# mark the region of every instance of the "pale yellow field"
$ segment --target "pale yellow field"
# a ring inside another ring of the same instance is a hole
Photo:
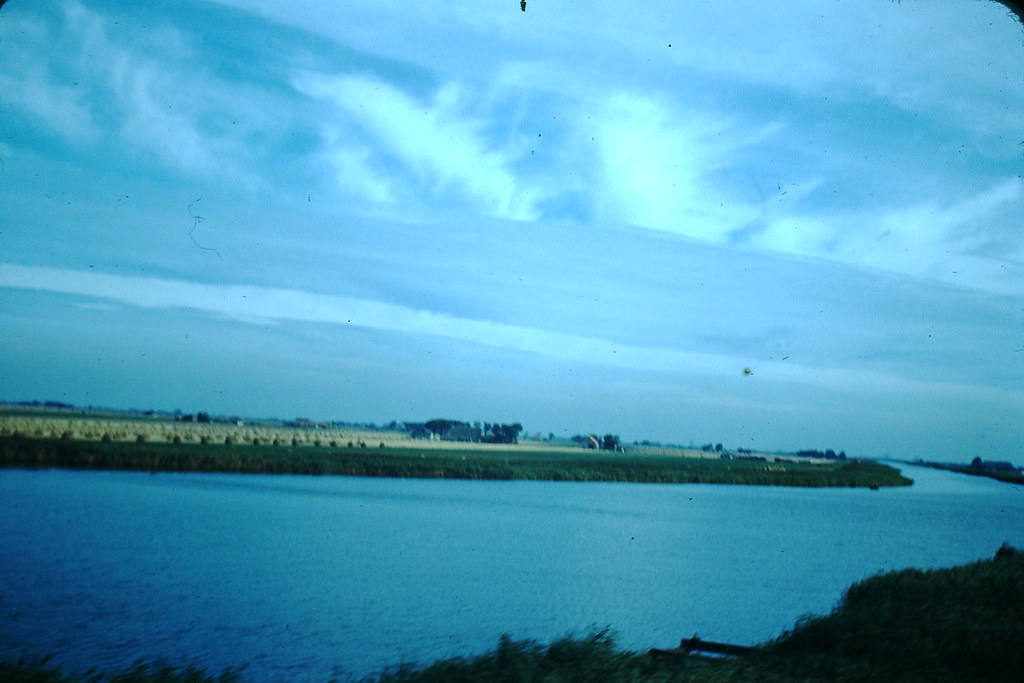
[[[523,439],[517,444],[500,444],[470,443],[414,438],[403,432],[349,428],[329,429],[285,426],[265,423],[237,424],[180,422],[166,417],[83,415],[76,411],[25,409],[13,408],[0,413],[0,437],[18,434],[26,437],[96,441],[174,443],[228,443],[262,445],[327,446],[355,446],[430,449],[465,449],[503,451],[579,452],[582,447],[564,442],[556,443]],[[719,454],[699,450],[650,446],[628,446],[626,450],[635,455],[719,459]],[[803,462],[830,462],[789,456],[753,453],[772,461],[799,460]]]
[[[116,417],[77,415],[71,411],[46,413],[27,411],[12,411],[0,416],[0,436],[20,435],[32,438],[51,438],[56,439],[128,441],[200,443],[204,440],[209,443],[266,444],[309,446],[358,446],[364,444],[369,447],[414,447],[418,449],[441,449],[464,448],[470,445],[465,443],[413,438],[402,432],[348,428],[331,429],[289,427],[265,423],[237,424],[181,422],[159,417]],[[518,444],[472,444],[473,449],[502,450],[554,450],[579,451],[576,446],[555,446],[542,442],[524,441]]]

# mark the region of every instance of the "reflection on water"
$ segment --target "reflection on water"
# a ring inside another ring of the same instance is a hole
[[[715,486],[443,481],[324,477],[37,471],[0,471],[0,496],[7,510],[0,520],[0,655],[41,652],[72,668],[124,666],[139,658],[198,663],[215,670],[244,664],[251,679],[291,678],[325,680],[342,670],[362,675],[399,662],[478,652],[493,647],[501,633],[547,640],[575,631],[612,626],[623,646],[638,649],[671,644],[695,632],[708,639],[753,643],[778,635],[802,614],[828,612],[850,582],[883,570],[951,565],[991,556],[1004,540],[1024,547],[1024,491],[1009,484],[903,465],[915,487],[874,491]]]

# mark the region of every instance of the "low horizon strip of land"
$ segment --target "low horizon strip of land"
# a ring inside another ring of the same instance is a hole
[[[230,443],[171,443],[88,441],[18,436],[0,437],[0,467],[219,473],[331,475],[384,477],[489,480],[537,480],[590,482],[689,483],[815,487],[875,487],[912,484],[894,468],[876,462],[853,460],[822,464],[794,461],[738,460],[629,453],[605,453],[585,450],[491,449],[464,446],[438,449],[350,446],[241,445]]]
[[[919,461],[912,463],[917,465],[934,469],[950,471],[968,475],[989,478],[1006,483],[1015,484],[1024,484],[1024,473],[1019,472],[996,471],[977,465],[953,463],[942,463],[926,461]]]
[[[480,655],[443,659],[427,665],[401,664],[360,680],[366,683],[439,683],[489,681],[512,683],[542,681],[633,683],[768,681],[779,683],[802,681],[1019,681],[1024,667],[1024,553],[1004,544],[993,558],[951,568],[927,570],[908,569],[876,575],[851,585],[830,615],[800,618],[791,630],[736,657],[707,657],[697,654],[666,657],[619,649],[608,628],[581,636],[567,636],[546,645],[503,635],[495,649]],[[25,662],[0,662],[0,681],[25,683],[245,683],[244,663],[215,675],[195,666],[180,667],[142,662],[128,670],[109,673],[66,673],[43,658]]]
[[[416,439],[402,432],[342,427],[334,429],[306,429],[263,424],[196,423],[146,417],[54,415],[14,411],[0,414],[0,467],[92,469],[162,472],[198,472],[369,476],[373,477],[657,483],[693,483],[817,487],[864,487],[901,486],[913,483],[893,467],[867,460],[833,460],[758,453],[720,454],[688,449],[637,446],[621,452],[592,450],[564,442],[529,441],[516,444],[488,444]]]

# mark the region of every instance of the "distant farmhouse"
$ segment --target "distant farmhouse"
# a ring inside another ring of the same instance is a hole
[[[1021,469],[1009,462],[1005,461],[983,461],[980,457],[976,457],[971,463],[971,468],[983,471],[989,473],[996,473],[1017,474],[1021,473]]]
[[[479,427],[475,427],[469,424],[456,424],[449,427],[441,436],[442,439],[450,441],[467,442],[476,443],[482,441],[482,432]]]
[[[431,432],[429,431],[424,423],[405,422],[403,425],[404,430],[414,439],[420,438],[425,439],[431,437]]]
[[[471,424],[463,421],[444,419],[435,419],[426,422],[421,425],[416,424],[411,432],[414,437],[422,435],[428,438],[449,441],[477,443],[504,443],[513,444],[518,442],[518,435],[523,429],[522,424],[478,423]]]
[[[624,452],[619,436],[611,434],[606,434],[602,439],[591,433],[586,435],[576,435],[571,438],[571,441],[585,448],[595,450],[605,450],[619,452]]]

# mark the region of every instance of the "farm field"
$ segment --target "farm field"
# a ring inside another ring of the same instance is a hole
[[[726,459],[698,451],[640,447],[624,452],[608,452],[537,442],[514,444],[474,444],[416,439],[400,432],[352,429],[315,429],[267,425],[179,422],[168,419],[24,414],[0,415],[0,467],[59,467],[77,469],[98,469],[340,475],[390,477],[580,481],[621,481],[651,483],[711,483],[792,486],[892,486],[912,483],[890,467],[870,461],[816,461],[753,453],[742,459]]]
[[[300,446],[366,444],[393,446],[414,443],[424,448],[446,447],[447,443],[412,439],[408,434],[392,431],[345,428],[322,429],[289,427],[278,423],[258,422],[242,423],[177,421],[164,416],[83,414],[78,411],[35,411],[20,409],[0,410],[0,436],[20,435],[31,438],[52,438],[81,441],[234,444]]]

